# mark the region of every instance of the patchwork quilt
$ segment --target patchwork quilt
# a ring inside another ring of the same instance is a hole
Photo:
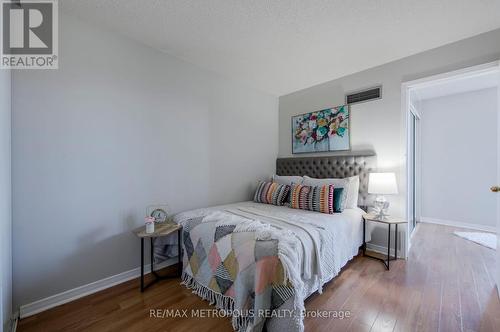
[[[303,309],[303,295],[301,283],[293,280],[300,280],[299,251],[297,246],[301,245],[296,237],[286,231],[273,228],[268,224],[222,212],[218,212],[205,216],[192,218],[183,223],[183,283],[204,299],[208,300],[218,308],[229,312],[232,317],[233,328],[237,331],[262,331],[267,318],[279,316],[289,331],[303,331],[301,314]]]

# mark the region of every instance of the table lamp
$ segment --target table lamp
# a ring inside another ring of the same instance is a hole
[[[377,217],[382,219],[388,216],[387,212],[389,205],[389,203],[384,195],[394,194],[398,193],[396,178],[395,173],[391,172],[384,173],[370,173],[369,175],[368,194],[376,194],[377,196],[374,202],[373,212],[377,215]]]

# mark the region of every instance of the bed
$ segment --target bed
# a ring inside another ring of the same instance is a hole
[[[342,267],[358,253],[363,240],[362,208],[345,209],[342,213],[327,214],[249,201],[182,212],[174,216],[174,222],[183,225],[183,266],[182,283],[195,293],[232,317],[233,328],[237,331],[274,331],[286,329],[290,331],[303,331],[304,300],[314,292],[322,292],[323,285],[338,275]],[[305,175],[316,178],[341,178],[358,175],[360,179],[358,206],[366,206],[368,174],[375,163],[375,153],[364,152],[338,156],[299,158],[277,158],[276,175]]]

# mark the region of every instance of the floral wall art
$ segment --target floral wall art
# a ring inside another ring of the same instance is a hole
[[[349,107],[346,105],[341,106],[314,112],[299,115],[292,117],[292,153],[303,153],[350,150],[350,144]]]

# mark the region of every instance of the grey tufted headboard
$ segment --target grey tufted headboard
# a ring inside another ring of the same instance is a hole
[[[362,152],[352,152],[340,155],[315,157],[285,158],[278,158],[276,162],[276,174],[288,176],[303,176],[305,175],[316,178],[342,178],[352,176],[359,175],[360,179],[359,198],[358,205],[363,206],[367,205],[368,189],[368,176],[370,172],[375,170],[376,166],[376,154],[372,151],[364,151]]]

